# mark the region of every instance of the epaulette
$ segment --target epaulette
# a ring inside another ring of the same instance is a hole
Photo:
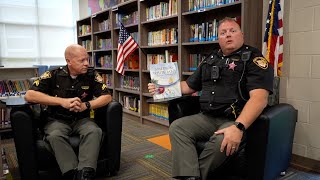
[[[63,68],[63,66],[59,66],[61,67],[55,67],[49,70],[51,71],[58,70],[62,70]]]
[[[63,67],[65,67],[66,66],[61,66],[59,67],[54,67],[51,71],[60,74],[58,75],[66,76],[64,75],[69,75],[69,73],[67,69]]]
[[[249,60],[250,60],[252,52],[253,51],[246,50],[242,52],[241,56],[241,60],[244,62],[248,61]]]
[[[207,63],[210,65],[211,65],[216,57],[217,50],[215,50],[212,52],[205,58],[199,63],[198,67],[200,67],[202,64]]]

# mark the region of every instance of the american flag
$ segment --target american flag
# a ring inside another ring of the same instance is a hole
[[[283,64],[283,1],[285,0],[270,0],[269,3],[269,7],[266,25],[263,47],[263,54],[271,65],[274,67],[274,75],[277,76],[281,76],[281,68]]]
[[[121,23],[119,34],[118,48],[117,63],[116,71],[121,74],[124,75],[124,62],[129,55],[135,50],[138,48],[138,44],[135,41],[126,30],[122,24]]]

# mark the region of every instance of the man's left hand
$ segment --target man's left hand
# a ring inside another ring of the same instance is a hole
[[[233,125],[230,126],[226,128],[222,129],[221,129],[215,132],[216,135],[223,134],[224,136],[224,138],[221,145],[220,151],[223,152],[225,148],[226,150],[226,154],[227,156],[231,155],[235,152],[236,152],[240,145],[243,134],[243,132],[235,126]]]

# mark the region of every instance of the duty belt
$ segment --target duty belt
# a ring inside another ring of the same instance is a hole
[[[216,117],[220,117],[225,116],[224,110],[210,110],[208,111],[203,111],[204,114]]]
[[[56,113],[54,114],[52,114],[52,116],[53,118],[67,121],[75,121],[83,118],[87,118],[86,117],[84,113],[81,113],[73,115],[67,115]]]

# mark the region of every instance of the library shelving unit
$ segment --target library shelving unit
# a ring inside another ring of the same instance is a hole
[[[38,75],[38,67],[0,67],[0,101],[6,100],[8,98],[20,98],[30,86],[28,79],[30,78],[37,77]],[[6,107],[4,103],[0,102],[0,137],[2,133],[11,131],[10,117],[10,108]]]
[[[90,65],[94,66],[92,59],[92,48],[93,50],[92,43],[92,35],[91,16],[89,17],[87,17],[81,20],[77,21],[77,40],[79,44],[86,48],[90,59]]]
[[[245,43],[261,49],[262,37],[262,2],[255,0],[191,0],[187,1],[173,0],[130,0],[121,0],[119,4],[85,18],[77,21],[78,31],[78,43],[87,46],[91,43],[92,50],[87,48],[89,53],[92,57],[92,65],[102,74],[107,74],[108,84],[114,98],[121,101],[126,98],[130,99],[134,99],[137,108],[126,108],[126,102],[122,102],[124,107],[124,115],[134,119],[138,120],[142,123],[157,123],[165,126],[169,126],[168,120],[163,119],[150,115],[151,107],[148,100],[153,98],[148,92],[147,85],[150,81],[150,72],[148,67],[150,63],[150,58],[159,57],[166,60],[156,60],[161,62],[177,61],[181,79],[185,80],[192,74],[200,60],[207,55],[214,49],[219,47],[216,34],[216,28],[219,21],[226,16],[234,18],[240,23],[245,39]],[[119,20],[123,24],[126,29],[136,40],[141,48],[134,53],[139,62],[137,67],[131,59],[125,67],[125,77],[115,71],[117,59],[117,49],[119,34]],[[108,39],[107,44],[107,48],[98,48],[97,43],[98,39]],[[105,20],[108,28],[104,29],[99,28]],[[82,33],[89,27],[91,28],[86,35]],[[198,61],[194,61],[193,58],[198,58]],[[104,59],[100,57],[107,57],[108,60]],[[108,65],[104,66],[106,61]]]
[[[140,89],[139,68],[139,64],[137,63],[135,68],[129,66],[129,63],[125,63],[125,77],[115,71],[114,72],[114,81],[115,85],[114,98],[118,100],[122,103],[124,108],[123,111],[126,115],[136,119],[140,120],[140,113],[137,108],[129,108],[129,100],[138,103],[141,93]],[[136,37],[139,31],[138,0],[129,0],[124,2],[120,3],[112,8],[112,18],[113,31],[114,61],[114,69],[116,68],[117,56],[117,51],[119,35],[120,27],[121,23],[136,41],[139,45],[139,37]],[[137,49],[133,54],[135,55],[138,62],[139,58],[139,50]]]
[[[95,69],[99,70],[103,78],[105,83],[107,84],[110,91],[113,92],[113,87],[114,83],[113,78],[113,64],[114,64],[112,59],[113,55],[112,34],[112,30],[110,13],[110,9],[106,9],[106,10],[100,12],[93,15],[92,16],[92,41],[93,45],[92,56],[92,64],[95,68]]]

